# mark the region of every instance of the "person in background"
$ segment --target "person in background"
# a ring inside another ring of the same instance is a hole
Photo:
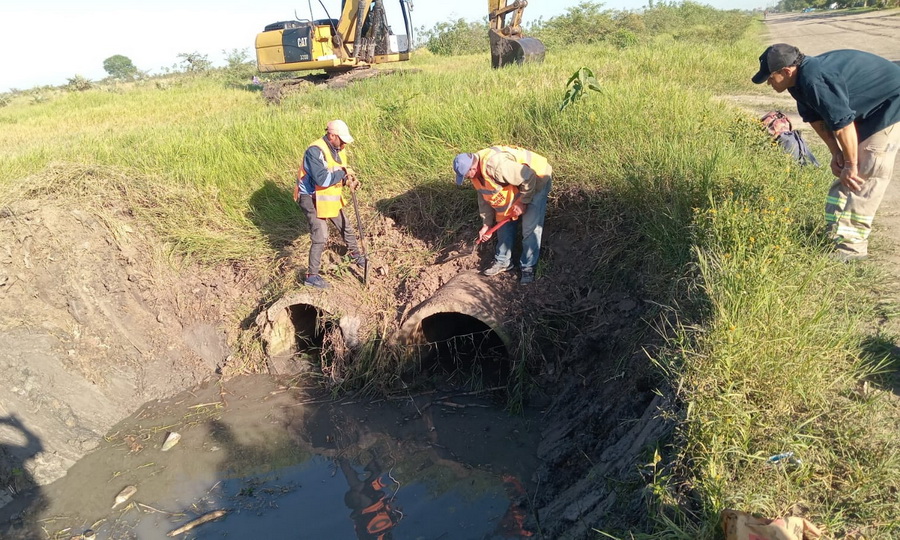
[[[294,197],[308,220],[311,238],[308,267],[304,281],[305,285],[327,290],[331,286],[320,274],[322,256],[328,237],[328,220],[332,223],[341,234],[355,263],[361,268],[365,267],[365,258],[360,252],[355,232],[343,211],[345,204],[342,191],[344,185],[355,191],[360,185],[353,171],[348,165],[345,146],[355,141],[343,120],[331,120],[327,125],[324,137],[312,142],[306,150],[298,174]]]
[[[868,258],[868,240],[875,215],[891,178],[897,151],[900,146],[900,66],[874,54],[855,50],[835,50],[815,56],[806,56],[792,45],[781,43],[768,47],[759,58],[759,70],[751,79],[756,84],[768,83],[778,94],[787,90],[796,101],[799,114],[804,121],[810,124],[831,152],[831,170],[836,178],[826,198],[825,217],[829,232],[835,243],[834,258],[846,262]]]

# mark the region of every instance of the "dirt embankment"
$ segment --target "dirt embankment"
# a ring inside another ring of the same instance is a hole
[[[0,483],[15,492],[36,484],[46,484],[65,474],[68,467],[97,444],[111,426],[146,401],[167,396],[206,379],[228,360],[227,332],[234,332],[233,314],[242,284],[240,275],[191,267],[173,269],[157,245],[125,211],[106,208],[83,208],[71,202],[30,199],[0,208],[0,378],[3,382],[0,392]]]

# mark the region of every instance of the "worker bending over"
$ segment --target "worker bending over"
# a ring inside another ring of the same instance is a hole
[[[462,153],[457,155],[453,162],[457,185],[462,185],[466,179],[470,180],[478,195],[477,200],[483,225],[479,233],[480,241],[487,241],[490,237],[487,233],[494,224],[507,221],[497,232],[498,240],[493,264],[482,273],[488,277],[514,269],[511,259],[518,222],[522,223],[522,252],[520,258],[522,284],[531,283],[535,278],[535,268],[538,262],[548,197],[552,182],[552,169],[546,158],[524,148],[504,146],[493,146],[474,153]]]
[[[799,116],[812,126],[831,152],[831,170],[835,177],[826,199],[825,220],[835,244],[834,258],[845,262],[865,259],[868,255],[868,239],[876,213],[892,177],[894,164],[900,143],[900,66],[874,54],[855,50],[834,50],[815,56],[806,56],[792,45],[780,43],[768,47],[759,58],[759,70],[751,79],[756,84],[766,83],[779,93],[786,91],[796,100]]]

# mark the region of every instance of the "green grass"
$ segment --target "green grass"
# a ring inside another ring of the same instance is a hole
[[[402,229],[421,227],[435,244],[473,223],[472,194],[452,188],[451,156],[497,143],[519,144],[547,156],[556,171],[550,213],[563,216],[571,199],[587,201],[571,214],[585,230],[606,231],[596,262],[598,282],[613,273],[629,287],[625,274],[641,274],[640,295],[671,307],[666,347],[655,360],[680,400],[678,429],[653,482],[651,509],[658,528],[644,532],[659,538],[715,538],[720,509],[731,507],[774,517],[799,508],[834,535],[865,527],[872,537],[889,537],[900,529],[895,501],[900,484],[900,462],[895,445],[900,412],[889,391],[858,392],[859,381],[886,367],[885,354],[865,347],[874,304],[866,284],[879,278],[873,271],[828,263],[821,255],[821,207],[829,179],[826,171],[800,170],[770,145],[751,117],[710,98],[730,92],[761,92],[748,81],[760,46],[753,39],[706,45],[666,35],[623,51],[609,44],[551,49],[545,63],[492,72],[487,55],[442,58],[421,53],[411,64],[422,72],[367,80],[341,90],[313,88],[287,98],[280,107],[266,106],[259,94],[206,79],[183,80],[162,88],[150,83],[119,94],[97,90],[59,95],[41,104],[14,103],[0,110],[0,205],[25,196],[60,197],[73,200],[121,198],[177,252],[211,264],[234,262],[265,268],[282,248],[295,241],[303,251],[305,226],[289,195],[302,151],[332,117],[345,118],[357,140],[351,147],[352,160],[364,183],[360,196],[367,210],[389,208]],[[602,89],[559,113],[566,81],[582,65],[594,71]],[[803,460],[799,467],[776,468],[765,464],[767,456],[790,450]],[[399,271],[413,275],[424,254],[406,254]]]

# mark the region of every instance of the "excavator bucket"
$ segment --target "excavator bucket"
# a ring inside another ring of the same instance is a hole
[[[546,47],[539,39],[526,37],[506,37],[498,31],[492,28],[489,33],[492,64],[492,68],[499,68],[511,64],[521,64],[527,62],[543,62],[546,51]]]

